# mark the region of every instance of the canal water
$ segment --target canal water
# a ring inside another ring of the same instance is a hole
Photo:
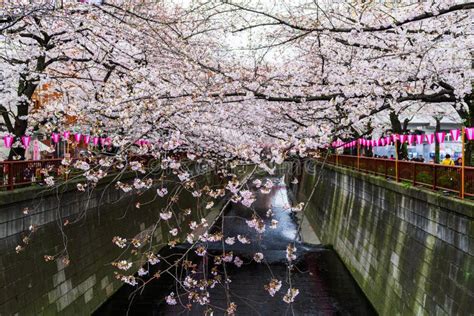
[[[375,311],[333,249],[322,245],[303,243],[298,230],[298,217],[288,208],[295,205],[289,187],[282,178],[272,178],[274,185],[269,193],[264,193],[253,184],[251,188],[257,198],[251,209],[239,204],[232,204],[210,231],[224,231],[224,237],[246,236],[251,244],[243,244],[235,238],[235,243],[231,245],[218,242],[208,243],[207,248],[208,257],[193,257],[193,262],[200,262],[197,272],[192,276],[196,279],[212,278],[213,256],[231,252],[244,262],[239,269],[232,263],[225,264],[225,272],[232,281],[225,286],[223,282],[209,289],[209,304],[204,306],[194,303],[190,304],[184,290],[176,286],[175,276],[182,282],[188,272],[183,270],[176,271],[172,276],[164,274],[157,280],[152,281],[139,293],[134,292],[134,288],[125,284],[106,302],[93,315],[211,315],[210,308],[214,315],[224,315],[230,301],[237,305],[236,315],[376,315]],[[159,255],[172,262],[183,254],[189,245],[181,245],[172,249],[163,249]],[[247,224],[255,212],[265,225],[265,232],[261,234]],[[272,298],[264,287],[273,279],[278,279],[283,283],[280,290]],[[293,304],[287,304],[282,300],[290,286],[290,274],[292,287],[300,290]],[[296,250],[296,259],[290,272],[288,268],[287,246],[294,243]],[[168,305],[163,298],[171,292],[180,293],[177,305]],[[264,259],[260,264],[252,260],[256,252],[263,253]],[[273,219],[279,222],[275,228],[270,228]],[[160,271],[167,269],[161,261]],[[268,179],[262,177],[263,184]],[[272,214],[268,217],[270,209]]]

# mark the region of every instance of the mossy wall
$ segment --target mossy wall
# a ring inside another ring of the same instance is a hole
[[[378,177],[358,173],[354,171],[327,165],[321,172],[319,168],[304,168],[299,187],[299,200],[306,200],[320,175],[321,180],[306,212],[312,226],[322,243],[332,245],[378,312],[382,315],[474,315],[474,204],[437,193],[397,183]]]
[[[157,198],[152,203],[144,204],[156,198],[156,189],[151,189],[140,195],[124,193],[109,186],[106,180],[89,194],[78,192],[74,183],[57,191],[48,191],[44,188],[34,187],[0,193],[0,315],[89,315],[96,309],[123,284],[114,278],[115,268],[109,264],[118,258],[123,250],[113,244],[112,239],[115,235],[129,239],[151,229],[158,219],[160,211],[171,194],[164,198]],[[162,225],[153,234],[154,245],[158,248],[168,241],[169,227]],[[15,248],[28,233],[29,226],[33,224],[39,227],[32,237],[30,243],[22,252],[16,253]],[[46,263],[44,259],[44,255],[56,255],[64,249],[66,243],[70,264],[66,266],[60,258]],[[196,200],[187,193],[179,195],[178,208],[195,207]],[[205,183],[213,183],[217,178],[208,174]],[[23,214],[23,207],[36,208],[29,214]],[[139,209],[134,206],[137,200],[143,204]],[[64,226],[66,219],[71,223]],[[62,235],[60,230],[64,231],[66,238]],[[203,208],[200,212],[209,212]],[[135,272],[140,267],[134,266]],[[197,218],[198,214],[192,216]]]

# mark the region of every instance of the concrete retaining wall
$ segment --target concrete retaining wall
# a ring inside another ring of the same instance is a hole
[[[317,190],[310,202],[307,213],[310,223],[323,244],[331,244],[340,256],[373,305],[381,315],[474,315],[474,204],[404,184],[395,183],[378,177],[361,174],[350,170],[327,166],[322,174],[322,178]],[[320,172],[312,175],[306,171],[301,178],[299,189],[299,200],[304,200],[310,193]]]
[[[158,220],[161,207],[165,204],[164,199],[157,198],[153,203],[136,208],[135,204],[139,199],[142,203],[152,200],[157,193],[153,188],[137,198],[136,194],[126,194],[107,185],[107,178],[103,184],[97,187],[90,195],[76,191],[74,183],[59,191],[47,191],[43,188],[34,187],[16,190],[11,192],[0,192],[0,315],[88,315],[97,308],[123,284],[114,278],[114,268],[110,265],[123,251],[112,243],[112,237],[117,236],[131,238],[149,228]],[[15,248],[28,233],[29,225],[38,225],[38,229],[33,235],[27,248],[17,254]],[[158,248],[167,242],[169,228],[163,225],[154,234],[153,239]],[[179,208],[192,207],[196,200],[187,194],[180,194],[178,203]],[[71,264],[67,265],[59,258],[51,262],[45,262],[44,255],[68,255]],[[22,210],[26,207],[34,210],[26,216]],[[66,219],[72,224],[64,226]],[[62,253],[65,247],[67,243],[67,253]],[[207,181],[214,181],[209,176]]]

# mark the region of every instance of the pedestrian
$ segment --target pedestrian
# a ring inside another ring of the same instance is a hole
[[[450,155],[448,154],[446,154],[445,158],[441,161],[441,165],[449,166],[453,166],[455,165],[453,160],[452,160]]]
[[[455,163],[456,166],[462,166],[462,157],[458,157]]]

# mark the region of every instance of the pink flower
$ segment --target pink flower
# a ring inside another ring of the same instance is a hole
[[[258,252],[254,254],[253,258],[255,262],[259,263],[263,260],[264,256],[262,253]]]
[[[299,294],[299,290],[294,288],[289,288],[287,292],[283,298],[283,301],[288,304],[294,302],[295,297]]]
[[[237,267],[241,267],[243,263],[243,262],[240,258],[236,256],[234,259],[234,263]]]
[[[176,305],[177,303],[177,302],[174,296],[175,295],[174,292],[171,292],[170,295],[166,296],[166,303],[169,305]]]

